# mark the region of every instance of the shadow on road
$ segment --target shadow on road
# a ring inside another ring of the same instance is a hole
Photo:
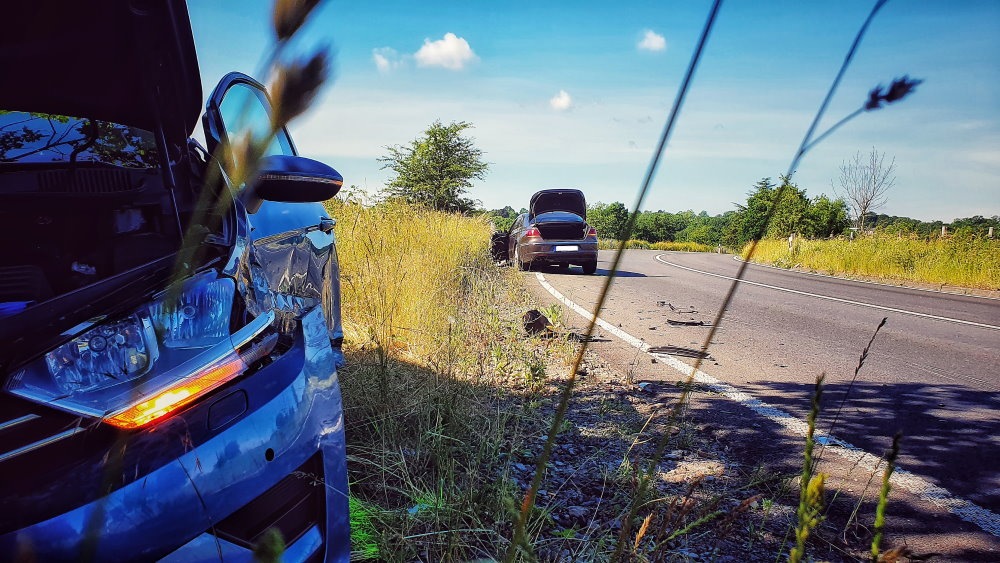
[[[903,435],[900,465],[915,473],[932,478],[951,492],[996,512],[1000,509],[1000,472],[997,465],[1000,456],[996,438],[1000,432],[1000,398],[995,394],[977,391],[958,385],[899,384],[856,382],[846,400],[848,384],[828,384],[824,388],[820,429],[876,455],[887,450],[896,431]],[[765,382],[754,386],[756,396],[770,404],[804,418],[813,389],[812,385],[778,382]],[[836,417],[836,426],[830,433],[830,426]],[[835,414],[843,402],[839,417]]]
[[[943,412],[957,409],[982,414],[1000,408],[1000,400],[995,395],[980,393],[955,385],[940,385],[855,383],[833,431],[835,436],[876,455],[886,452],[897,429],[904,433],[898,467],[922,476],[958,496],[995,512],[1000,504],[995,437],[1000,428],[994,416],[972,420],[962,427],[943,417]],[[729,455],[766,476],[794,477],[800,473],[804,439],[790,434],[753,411],[696,386],[689,414],[702,423],[702,431],[716,439]],[[999,541],[977,527],[954,518],[943,519],[926,514],[925,508],[901,500],[901,490],[890,493],[888,536],[894,545],[905,539],[912,547],[931,545],[949,536],[948,560],[973,561],[995,561]],[[828,509],[824,536],[833,542],[869,541],[883,467],[875,473],[849,464],[818,446],[815,455],[822,455],[819,471],[827,471],[835,463],[849,476],[828,489]],[[814,391],[814,385],[772,382],[754,386],[754,396],[804,420]],[[831,384],[824,387],[818,431],[828,433],[848,385]]]
[[[542,266],[533,266],[530,270],[543,272],[544,274],[561,275],[584,275],[581,268],[577,266],[564,267],[548,265]],[[642,273],[619,270],[615,277],[649,277]],[[609,270],[598,268],[594,275],[605,277],[611,274]]]

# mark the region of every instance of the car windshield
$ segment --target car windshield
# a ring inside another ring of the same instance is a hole
[[[0,163],[62,163],[93,162],[122,167],[139,168],[149,168],[157,166],[157,150],[152,133],[133,127],[98,120],[32,112],[0,111]]]

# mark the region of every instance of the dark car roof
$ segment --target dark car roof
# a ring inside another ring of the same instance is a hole
[[[201,83],[187,9],[183,0],[128,1],[124,0],[31,0],[22,2],[9,2],[4,7],[5,26],[0,37],[0,72],[4,84],[0,91],[0,109],[38,112],[98,119],[154,131],[157,113],[161,114],[169,140],[176,141],[188,137],[197,123],[202,101]]]
[[[548,189],[539,191],[532,196],[529,206],[529,212],[532,217],[543,213],[555,211],[564,211],[574,213],[586,219],[586,200],[583,192],[577,189]]]

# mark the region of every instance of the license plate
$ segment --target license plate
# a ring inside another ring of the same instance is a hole
[[[554,251],[579,251],[579,247],[576,245],[558,245],[554,247]]]

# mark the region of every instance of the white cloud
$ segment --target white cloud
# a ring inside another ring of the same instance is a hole
[[[466,40],[450,32],[445,34],[442,39],[433,41],[426,38],[423,45],[414,55],[418,66],[425,67],[439,66],[451,70],[462,70],[465,66],[479,60]]]
[[[644,35],[637,45],[638,50],[643,50],[657,52],[666,50],[667,45],[664,36],[658,34],[651,30],[646,29]]]
[[[572,97],[564,90],[560,90],[558,94],[551,98],[549,102],[552,108],[558,111],[564,111],[569,109],[572,105]]]
[[[401,66],[402,61],[398,53],[390,47],[374,48],[372,54],[373,59],[377,68],[380,73],[385,74]]]

